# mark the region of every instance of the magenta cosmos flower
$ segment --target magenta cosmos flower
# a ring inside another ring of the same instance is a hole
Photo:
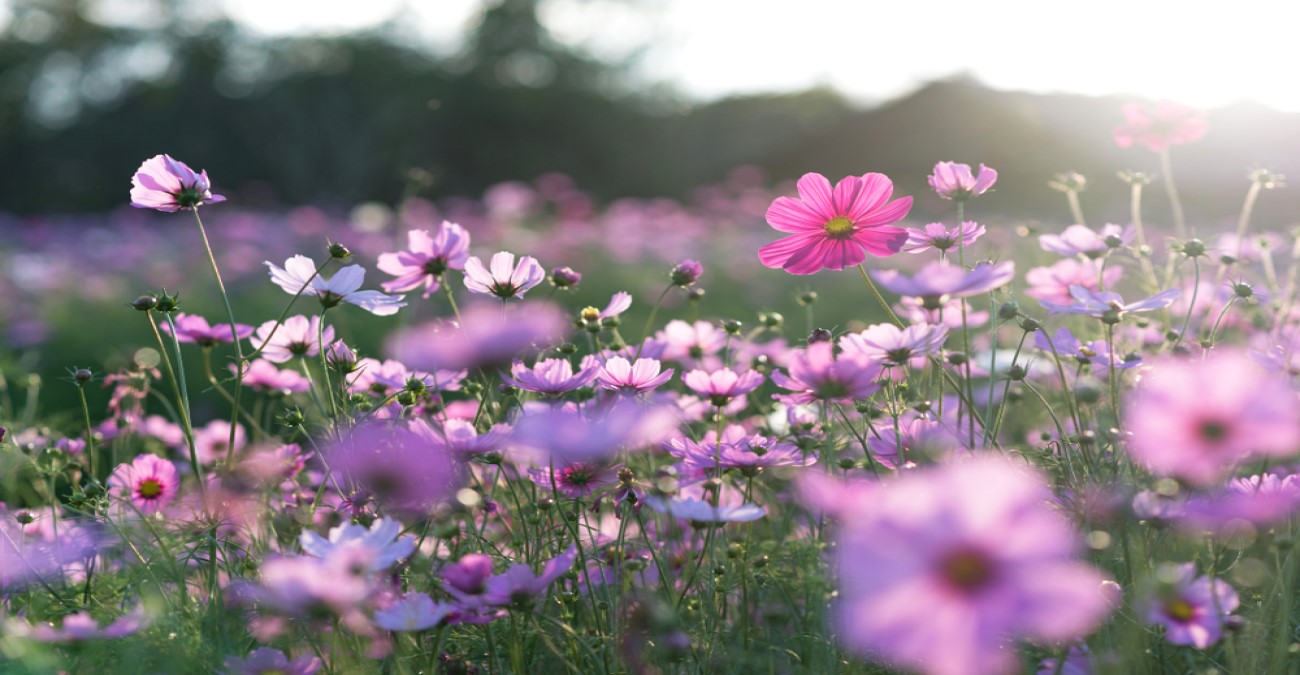
[[[520,257],[517,264],[514,253],[503,251],[493,254],[487,269],[476,255],[469,257],[464,265],[465,285],[471,292],[494,295],[503,299],[524,296],[525,292],[541,283],[546,277],[545,271],[535,259],[529,256]]]
[[[178,311],[173,320],[176,327],[176,341],[183,343],[194,343],[204,347],[213,347],[219,343],[231,343],[233,335],[237,335],[241,340],[250,336],[253,332],[253,326],[237,324],[232,332],[231,324],[222,324],[210,325],[204,317],[196,315],[189,315]],[[171,334],[171,324],[163,322],[159,327],[162,331]]]
[[[918,324],[901,329],[892,324],[876,324],[861,332],[844,335],[839,342],[841,349],[847,354],[857,354],[867,359],[882,361],[889,365],[906,366],[911,359],[939,354],[948,335],[948,327],[940,325]]]
[[[841,530],[835,552],[840,589],[834,610],[839,636],[851,650],[870,658],[933,675],[979,675],[1014,671],[1020,660],[1007,643],[1018,638],[1055,642],[1077,639],[1094,629],[1113,607],[1103,588],[1104,577],[1093,567],[1075,560],[1080,538],[1067,518],[1049,504],[1054,498],[1043,477],[1025,466],[988,456],[903,475],[890,482],[858,488],[866,493],[855,499],[840,497]]]
[[[184,209],[191,210],[200,205],[222,202],[227,198],[210,192],[210,183],[205,170],[196,173],[183,163],[165,154],[145,160],[132,178],[131,205],[137,208],[150,208],[165,212],[174,212]]]
[[[791,392],[787,394],[776,394],[772,397],[789,405],[807,404],[819,401],[830,402],[849,402],[855,400],[864,400],[879,390],[880,386],[877,381],[881,374],[881,362],[842,353],[837,360],[831,342],[818,342],[809,345],[806,349],[794,350],[789,358],[788,375],[779,371],[772,372],[772,381],[778,386]]]
[[[147,454],[136,457],[130,464],[120,464],[107,481],[111,494],[119,500],[130,501],[133,507],[146,515],[156,513],[176,498],[180,482],[173,463],[154,455]]]
[[[761,373],[751,370],[737,373],[729,368],[723,368],[710,373],[699,369],[690,371],[683,376],[683,383],[703,398],[707,398],[715,406],[721,407],[727,405],[733,398],[747,394],[762,385],[766,378]]]
[[[1114,141],[1122,148],[1128,148],[1136,143],[1143,145],[1153,152],[1163,152],[1170,145],[1191,143],[1200,140],[1205,134],[1208,128],[1204,112],[1170,101],[1161,101],[1152,106],[1130,103],[1121,107],[1125,122],[1114,130]]]
[[[1127,450],[1137,461],[1155,474],[1180,478],[1198,485],[1211,485],[1236,464],[1258,457],[1288,457],[1300,450],[1300,408],[1295,393],[1283,378],[1260,370],[1245,353],[1215,350],[1204,360],[1187,362],[1167,359],[1156,363],[1127,402],[1126,420],[1131,434]]]
[[[996,171],[980,164],[978,174],[973,174],[970,165],[946,161],[937,163],[928,179],[930,185],[940,197],[951,200],[964,201],[987,192],[996,182],[998,175]]]
[[[380,254],[377,263],[378,269],[397,278],[380,284],[384,291],[390,293],[411,291],[423,286],[425,290],[422,297],[426,298],[439,288],[439,281],[448,269],[463,269],[468,259],[469,235],[460,225],[444,221],[435,236],[431,236],[427,230],[413,230],[408,233],[408,251]]]
[[[767,210],[767,221],[774,229],[791,234],[758,250],[760,262],[770,268],[781,268],[793,274],[808,275],[824,269],[839,270],[862,263],[868,253],[881,257],[896,254],[908,239],[907,231],[890,225],[906,216],[912,204],[911,196],[891,201],[893,183],[884,174],[874,173],[843,178],[833,189],[826,177],[816,173],[806,173],[797,183],[800,200],[779,196]]]
[[[659,387],[669,381],[674,374],[674,370],[670,368],[661,372],[661,362],[655,359],[639,358],[633,364],[621,355],[609,358],[598,371],[597,379],[602,388],[627,393],[643,393]]]
[[[1229,614],[1239,606],[1239,596],[1226,581],[1203,576],[1198,576],[1194,563],[1163,566],[1157,573],[1158,588],[1143,604],[1147,624],[1165,626],[1165,640],[1173,644],[1190,645],[1202,650],[1218,641],[1222,635]]]

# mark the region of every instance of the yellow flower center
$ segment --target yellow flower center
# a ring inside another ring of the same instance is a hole
[[[146,479],[141,481],[137,489],[139,496],[148,499],[156,498],[163,493],[163,486],[158,480],[152,479]]]
[[[1168,616],[1179,621],[1188,621],[1192,619],[1194,615],[1194,609],[1191,604],[1182,599],[1176,599],[1167,603],[1165,610]]]
[[[824,231],[831,236],[843,236],[849,234],[853,229],[853,223],[848,218],[840,216],[828,221],[824,226]]]

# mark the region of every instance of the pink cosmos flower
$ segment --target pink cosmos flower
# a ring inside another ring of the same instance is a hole
[[[1136,235],[1136,228],[1132,225],[1125,227],[1108,223],[1099,232],[1082,225],[1070,225],[1059,235],[1051,234],[1039,235],[1039,243],[1043,250],[1063,256],[1083,255],[1090,258],[1100,257],[1113,247],[1106,241],[1113,237],[1118,246],[1126,246],[1132,243]]]
[[[596,462],[607,461],[619,452],[640,449],[658,442],[676,430],[678,424],[677,415],[665,407],[644,407],[630,401],[618,401],[611,405],[587,407],[583,412],[568,407],[526,410],[515,425],[512,436],[512,447],[539,465],[565,466],[580,462]]]
[[[320,658],[309,654],[290,660],[283,652],[272,648],[262,647],[253,651],[246,658],[230,657],[225,658],[223,675],[314,675],[323,665]]]
[[[759,249],[759,260],[768,268],[782,268],[793,274],[806,275],[825,269],[839,270],[864,262],[867,253],[878,256],[889,256],[898,252],[907,240],[907,231],[889,225],[905,217],[912,204],[911,196],[889,201],[893,191],[892,181],[883,174],[872,173],[844,178],[833,188],[822,174],[806,173],[797,183],[800,200],[784,197],[777,198],[767,211],[767,221],[775,230],[792,234]]]
[[[129,465],[125,463],[118,466],[109,478],[108,483],[110,494],[118,500],[129,501],[133,507],[146,515],[157,513],[176,498],[180,483],[175,467],[171,462],[151,454],[137,456]]]
[[[396,632],[418,632],[430,629],[442,623],[455,609],[453,605],[446,603],[434,603],[431,597],[424,593],[406,593],[399,601],[385,609],[374,612],[374,623],[381,628]]]
[[[576,462],[565,466],[547,467],[529,470],[529,478],[547,494],[553,489],[561,496],[571,499],[581,499],[589,496],[601,489],[615,484],[618,480],[617,467],[598,463]]]
[[[132,180],[131,205],[137,208],[150,208],[165,212],[196,209],[199,205],[223,202],[227,198],[210,192],[210,183],[205,170],[196,174],[188,166],[163,153],[146,160],[137,170]]]
[[[1125,303],[1119,294],[1110,292],[1099,292],[1080,285],[1072,285],[1069,290],[1075,303],[1068,305],[1063,305],[1041,300],[1040,304],[1051,313],[1078,314],[1092,316],[1116,323],[1127,313],[1153,311],[1170,305],[1182,294],[1180,289],[1169,289],[1139,301]]]
[[[852,651],[900,667],[934,675],[980,675],[1014,671],[1020,660],[1006,642],[1019,638],[1053,642],[1076,639],[1092,631],[1112,609],[1112,600],[1103,590],[1104,577],[1092,566],[1076,561],[1080,538],[1067,518],[1049,505],[1054,497],[1042,475],[1003,458],[983,457],[904,474],[887,483],[855,488],[864,492],[858,499],[843,495],[831,500],[842,523],[834,555],[840,590],[833,610],[840,637]]]
[[[1078,285],[1094,291],[1101,291],[1100,281],[1106,287],[1111,287],[1118,282],[1123,273],[1123,269],[1117,265],[1105,266],[1102,261],[1093,259],[1081,260],[1074,258],[1065,258],[1049,267],[1038,267],[1030,269],[1026,276],[1026,280],[1031,287],[1024,291],[1027,296],[1042,301],[1063,305],[1071,304],[1074,300],[1070,293],[1070,286]]]
[[[231,428],[229,420],[217,419],[194,431],[194,439],[196,455],[200,463],[206,466],[224,459],[230,448]],[[247,441],[246,434],[242,425],[236,425],[234,432],[235,451],[237,452],[244,447]]]
[[[961,310],[962,299],[950,298],[943,302],[936,303],[921,298],[902,296],[895,308],[899,316],[914,324],[922,323],[947,326],[951,330],[961,329],[963,325]],[[990,312],[968,307],[965,324],[970,328],[978,327],[987,323],[990,317]]]
[[[346,302],[360,307],[378,316],[390,316],[406,305],[402,296],[391,296],[375,291],[360,291],[365,278],[365,269],[358,265],[345,266],[328,279],[318,274],[315,264],[309,257],[296,255],[286,261],[283,269],[268,261],[263,262],[269,269],[272,281],[287,293],[297,295],[300,291],[305,295],[316,295],[324,308],[334,307],[340,302]]]
[[[212,347],[219,343],[232,343],[232,330],[230,324],[218,324],[210,326],[205,318],[195,315],[189,315],[178,311],[172,319],[176,325],[176,341],[184,343],[196,343],[203,347]],[[237,323],[234,333],[242,340],[250,336],[253,332],[253,327]],[[162,332],[171,334],[171,325],[164,321],[159,327]]]
[[[957,227],[950,230],[941,223],[930,223],[919,229],[908,229],[908,240],[900,250],[911,253],[920,253],[933,249],[943,252],[960,244],[969,246],[987,231],[984,226],[972,221],[965,221]]]
[[[744,396],[758,387],[766,380],[763,374],[753,370],[737,373],[728,368],[723,368],[710,373],[699,369],[690,371],[683,376],[683,383],[702,397],[708,398],[714,406],[722,407],[738,396]]]
[[[794,350],[788,365],[788,374],[777,371],[772,373],[772,382],[783,389],[789,390],[792,394],[777,394],[773,397],[789,405],[807,404],[819,401],[847,403],[856,400],[865,400],[881,388],[878,382],[881,372],[880,362],[846,355],[835,358],[833,345],[829,342],[819,342],[809,345],[806,349]]]
[[[423,286],[425,290],[422,297],[426,298],[439,287],[439,281],[448,269],[463,269],[468,259],[469,235],[459,224],[443,221],[436,236],[431,236],[427,230],[411,230],[408,234],[408,251],[380,254],[377,263],[378,269],[397,278],[380,285],[388,293],[411,291]]]
[[[503,381],[521,389],[552,396],[560,395],[589,385],[598,376],[598,370],[595,366],[584,368],[575,374],[568,358],[541,359],[530,369],[518,360],[512,365],[511,376],[503,376]]]
[[[334,330],[332,326],[320,327],[320,317],[296,315],[287,319],[277,328],[275,321],[269,321],[258,327],[253,341],[255,346],[262,349],[261,357],[273,363],[284,363],[297,356],[311,357],[319,354],[320,342],[327,344],[334,340]]]
[[[269,359],[258,359],[251,362],[244,374],[243,381],[244,385],[257,391],[261,391],[276,396],[287,396],[294,393],[306,392],[311,386],[304,376],[295,371],[289,370],[279,370]],[[233,373],[237,367],[232,364],[230,368]]]
[[[446,499],[461,485],[462,471],[443,444],[405,428],[375,423],[359,426],[324,452],[330,467],[340,483],[355,494],[374,498],[387,513],[399,516],[419,516]]]
[[[1160,101],[1152,107],[1134,103],[1126,104],[1121,108],[1126,122],[1114,130],[1114,141],[1122,148],[1127,148],[1139,142],[1153,152],[1164,152],[1170,145],[1191,143],[1200,140],[1208,129],[1205,112],[1170,101]]]
[[[1143,604],[1147,624],[1165,626],[1165,640],[1173,644],[1191,645],[1199,649],[1205,649],[1219,640],[1227,623],[1228,616],[1240,605],[1238,595],[1226,581],[1199,575],[1193,562],[1179,565],[1166,565],[1156,572],[1158,586]]]
[[[70,643],[94,639],[115,639],[134,634],[149,625],[151,621],[142,606],[138,606],[126,614],[101,628],[98,622],[87,612],[81,612],[65,616],[59,629],[48,623],[32,625],[23,622],[11,621],[8,626],[10,632],[18,636],[23,636],[41,642]]]
[[[896,270],[874,270],[870,273],[874,279],[887,289],[900,295],[918,297],[940,304],[948,298],[958,298],[982,294],[1005,285],[1015,277],[1015,264],[1010,261],[995,264],[987,262],[978,263],[973,270],[969,270],[941,261],[934,261],[927,264],[913,277],[909,278]]]
[[[708,358],[720,352],[726,344],[727,336],[720,328],[706,321],[697,321],[692,324],[681,320],[672,320],[655,336],[664,344],[662,358],[666,360],[673,360],[688,365],[694,365],[713,360]]]
[[[526,291],[536,286],[544,280],[546,276],[544,269],[534,258],[527,256],[521,257],[516,265],[514,253],[503,251],[494,254],[491,259],[490,268],[485,268],[481,260],[476,256],[469,257],[464,265],[465,285],[471,292],[494,295],[503,299],[515,297],[523,297]]]
[[[1053,352],[1063,360],[1068,357],[1072,357],[1080,364],[1101,364],[1109,366],[1110,356],[1110,348],[1104,340],[1098,340],[1085,344],[1080,341],[1066,328],[1060,328],[1050,337],[1043,331],[1036,331],[1034,339],[1035,346],[1050,353]],[[1114,368],[1127,369],[1138,366],[1141,362],[1141,356],[1136,354],[1128,355],[1115,351],[1113,362]]]
[[[668,382],[674,374],[674,370],[670,368],[661,372],[661,364],[657,359],[639,358],[633,364],[620,355],[607,360],[597,373],[597,378],[602,388],[628,393],[642,393],[652,390]]]
[[[892,324],[876,324],[859,333],[847,334],[840,338],[839,345],[845,353],[859,355],[867,359],[881,361],[891,365],[906,366],[912,359],[939,354],[948,335],[948,327],[919,324],[902,329]]]
[[[998,176],[997,172],[980,163],[978,175],[973,175],[970,165],[946,161],[936,163],[933,174],[928,177],[930,185],[940,197],[951,200],[964,201],[972,197],[982,195],[994,185]]]
[[[486,589],[487,583],[493,574],[493,563],[490,557],[484,554],[472,553],[463,556],[458,561],[443,568],[440,575],[444,583],[444,588],[454,597],[463,602],[474,602]]]
[[[1300,449],[1300,407],[1295,393],[1282,377],[1259,370],[1245,353],[1215,349],[1202,361],[1187,362],[1168,359],[1152,363],[1152,371],[1144,376],[1139,388],[1128,398],[1125,417],[1131,434],[1127,451],[1141,464],[1157,475],[1174,476],[1198,485],[1211,485],[1236,464],[1258,457],[1286,457]]]

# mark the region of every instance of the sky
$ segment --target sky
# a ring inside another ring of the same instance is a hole
[[[1042,0],[896,0],[889,2],[870,0],[544,0],[541,16],[556,36],[600,56],[619,58],[644,49],[635,73],[646,82],[668,81],[695,98],[800,90],[830,84],[855,99],[870,101],[899,96],[927,80],[961,73],[999,89],[1166,98],[1205,108],[1248,99],[1285,110],[1300,111],[1300,87],[1295,86],[1293,35],[1300,18],[1300,3],[1281,0],[1248,1],[1090,0],[1082,4]],[[377,24],[403,10],[414,18],[410,25],[439,50],[452,51],[474,21],[482,2],[472,0],[219,0],[230,15],[260,33],[275,35],[342,31]]]

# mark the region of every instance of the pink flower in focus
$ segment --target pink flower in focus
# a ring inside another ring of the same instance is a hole
[[[903,330],[892,324],[876,324],[861,332],[844,335],[839,341],[840,348],[847,354],[859,355],[867,359],[881,361],[889,365],[905,366],[914,358],[939,354],[948,335],[948,327],[923,324],[911,325]]]
[[[514,253],[502,251],[494,254],[491,259],[490,268],[485,268],[481,260],[476,256],[469,257],[464,265],[465,285],[471,292],[494,295],[503,299],[515,297],[523,297],[526,291],[536,286],[546,278],[545,271],[534,258],[527,256],[521,257],[516,265]]]
[[[203,347],[212,347],[219,343],[232,343],[232,330],[230,324],[218,324],[210,326],[205,318],[197,315],[189,315],[179,311],[173,318],[176,328],[176,341],[183,343],[196,343]],[[237,323],[233,333],[241,339],[247,339],[253,332],[253,327]],[[171,334],[171,325],[167,322],[163,322],[158,326],[162,332]]]
[[[1179,565],[1166,565],[1157,572],[1158,589],[1141,605],[1148,624],[1165,626],[1165,640],[1173,644],[1189,645],[1203,650],[1221,639],[1229,614],[1239,606],[1239,596],[1226,581],[1199,575],[1193,562]]]
[[[598,372],[596,366],[585,368],[574,374],[571,362],[566,358],[541,359],[530,369],[518,360],[512,365],[511,376],[502,376],[505,382],[521,389],[551,396],[557,396],[586,386],[596,379]]]
[[[940,197],[951,200],[964,201],[987,192],[996,182],[998,175],[996,171],[980,163],[978,175],[973,175],[970,165],[946,161],[936,163],[933,173],[928,179],[930,185]]]
[[[1208,129],[1205,112],[1170,101],[1161,101],[1152,106],[1131,103],[1122,106],[1125,122],[1114,130],[1114,141],[1122,148],[1127,148],[1139,142],[1153,152],[1163,152],[1171,145],[1191,143],[1200,140]]]
[[[1300,451],[1300,408],[1295,393],[1283,378],[1261,371],[1246,354],[1235,351],[1214,350],[1202,361],[1183,361],[1168,359],[1156,362],[1127,402],[1124,418],[1131,434],[1127,448],[1136,461],[1157,475],[1177,477],[1197,485],[1211,485],[1237,464],[1258,457],[1288,457]]]
[[[661,364],[657,359],[637,358],[634,364],[619,355],[608,359],[598,372],[597,379],[602,388],[628,393],[642,393],[656,388],[669,381],[674,374],[674,370],[670,368],[661,372]]]
[[[1083,255],[1089,258],[1099,258],[1111,249],[1131,244],[1137,234],[1133,224],[1122,228],[1117,224],[1106,223],[1099,232],[1080,224],[1070,225],[1060,234],[1047,234],[1039,236],[1039,243],[1043,250],[1065,256]],[[1117,246],[1112,248],[1111,244],[1116,242]]]
[[[887,483],[868,486],[861,498],[838,497],[841,528],[834,554],[840,587],[834,610],[839,636],[851,651],[894,665],[933,675],[980,675],[1013,671],[1020,661],[1006,643],[1018,638],[1055,642],[1079,638],[1094,629],[1112,609],[1112,601],[1103,590],[1104,577],[1093,567],[1075,560],[1080,538],[1067,518],[1049,505],[1054,497],[1041,474],[1001,458],[985,457],[905,474]]]
[[[807,173],[797,183],[800,200],[779,196],[767,210],[767,221],[775,230],[792,234],[759,249],[759,260],[768,268],[782,268],[793,274],[806,275],[825,269],[839,270],[864,262],[867,253],[881,257],[896,254],[907,240],[907,231],[889,225],[900,220],[911,210],[912,198],[906,197],[891,201],[893,186],[889,178],[878,172],[844,178],[833,188],[822,174]]]
[[[444,221],[441,225],[436,236],[430,236],[427,230],[411,230],[408,234],[408,251],[380,254],[377,263],[378,269],[397,278],[380,285],[384,291],[390,293],[411,291],[424,286],[424,299],[438,289],[441,276],[449,269],[463,269],[468,259],[469,235],[460,225]]]
[[[332,326],[320,327],[320,316],[307,317],[300,315],[287,318],[278,328],[275,321],[268,321],[258,327],[253,342],[254,346],[261,349],[261,357],[273,363],[284,363],[297,356],[311,357],[318,355],[321,342],[328,344],[334,340],[334,330]]]
[[[572,568],[577,557],[577,548],[571,548],[546,563],[540,575],[534,573],[527,564],[515,564],[502,574],[494,576],[487,580],[482,599],[486,605],[501,607],[522,607],[531,606],[539,599],[545,595],[551,585]]]
[[[171,462],[151,454],[137,456],[130,464],[120,464],[109,478],[108,483],[110,494],[117,499],[130,502],[134,508],[146,515],[155,514],[176,498],[180,483],[175,467]]]
[[[789,405],[807,404],[819,401],[847,403],[856,400],[865,400],[880,389],[877,381],[881,373],[880,362],[843,354],[837,360],[831,342],[817,342],[801,350],[795,350],[789,361],[788,374],[778,371],[772,372],[772,380],[774,384],[793,393],[773,395],[777,399]]]
[[[529,470],[529,477],[547,495],[553,489],[561,496],[571,499],[582,499],[605,487],[615,484],[618,480],[616,467],[598,463],[577,462],[564,466],[555,466]]]
[[[163,153],[146,160],[137,170],[132,180],[131,205],[137,208],[150,208],[165,212],[196,209],[198,205],[224,202],[226,197],[210,193],[210,183],[205,170],[196,174],[188,166]]]

